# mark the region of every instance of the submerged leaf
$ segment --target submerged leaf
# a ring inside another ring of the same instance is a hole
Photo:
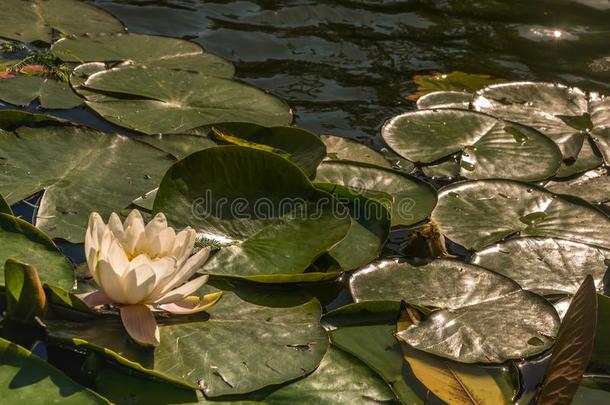
[[[427,75],[415,75],[412,79],[418,87],[416,92],[407,98],[414,101],[426,94],[436,91],[462,91],[473,92],[491,84],[504,82],[504,79],[495,78],[489,75],[481,74],[473,74],[457,71],[446,74],[442,73],[434,73]]]

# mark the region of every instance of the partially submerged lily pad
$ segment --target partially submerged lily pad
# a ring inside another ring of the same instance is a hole
[[[464,363],[500,363],[507,360],[529,357],[544,351],[553,344],[553,338],[559,325],[559,318],[553,306],[540,296],[524,290],[515,282],[508,278],[480,267],[452,260],[437,260],[420,267],[394,261],[380,261],[354,273],[350,281],[350,289],[356,301],[370,301],[381,300],[404,301],[410,304],[438,309],[431,313],[417,325],[413,325],[398,333],[397,337],[416,349]]]
[[[326,156],[324,160],[333,161],[337,160],[342,161],[349,161],[365,163],[382,167],[392,168],[391,163],[380,153],[363,144],[350,139],[338,136],[326,135],[322,135],[320,138],[324,143],[326,147]]]
[[[20,127],[13,132],[0,131],[0,147],[5,163],[0,174],[0,191],[11,205],[40,191],[45,190],[37,211],[36,225],[52,236],[75,242],[83,241],[90,211],[97,211],[104,217],[127,206],[132,200],[155,187],[167,168],[173,163],[173,159],[164,152],[136,140],[116,135],[105,134],[88,128],[69,126],[48,126],[41,128]]]
[[[583,200],[573,197],[556,195],[542,188],[515,181],[490,179],[486,180],[459,182],[445,187],[439,190],[439,201],[432,215],[446,237],[468,249],[477,250],[497,242],[511,235],[561,238],[605,248],[610,248],[610,218],[601,211]]]
[[[542,134],[527,127],[497,119],[487,115],[464,110],[448,109],[439,110],[423,110],[401,114],[388,121],[382,129],[382,137],[394,151],[406,159],[425,164],[429,164],[461,151],[460,174],[464,177],[473,179],[490,178],[507,178],[528,181],[535,181],[550,178],[557,172],[561,163],[561,154],[555,143]]]
[[[120,363],[190,387],[202,389],[207,396],[216,396],[246,393],[271,385],[283,383],[306,375],[317,367],[328,349],[328,339],[324,330],[319,323],[321,312],[320,304],[314,299],[299,305],[281,307],[279,299],[275,304],[256,304],[240,299],[237,294],[225,292],[222,300],[208,312],[193,316],[159,320],[161,343],[153,352],[139,347],[130,341],[118,318],[108,318],[86,323],[80,323],[57,320],[48,322],[49,335],[51,339],[81,349],[93,350],[117,359]]]
[[[325,161],[318,168],[315,180],[319,182],[335,184],[348,187],[355,191],[387,193],[393,197],[392,208],[392,226],[405,226],[414,224],[423,220],[429,215],[436,203],[436,192],[430,184],[416,177],[393,170],[362,163],[338,161]]]
[[[559,239],[547,238],[514,238],[488,247],[478,252],[472,257],[471,262],[504,275],[516,281],[522,288],[544,294],[575,294],[586,275],[591,274],[598,288],[602,286],[604,277],[610,261],[610,250],[603,249],[576,242]]]
[[[292,118],[291,110],[283,101],[263,91],[236,81],[204,75],[200,73],[175,70],[159,67],[135,66],[128,66],[111,69],[91,75],[82,86],[89,92],[93,91],[105,95],[101,100],[87,101],[87,105],[107,120],[117,125],[150,135],[164,133],[181,133],[200,126],[226,122],[248,122],[269,126],[279,126],[291,124]]]
[[[29,1],[15,0],[3,0],[0,18],[0,37],[12,39],[24,42],[35,42],[39,41],[51,44],[53,36],[53,30],[65,35],[73,35],[89,33],[110,33],[125,32],[124,28],[120,21],[107,12],[82,1],[76,0],[33,0]]]
[[[473,94],[471,93],[459,91],[438,91],[429,93],[421,97],[417,101],[417,109],[437,109],[446,108],[463,109],[468,110],[473,96]]]
[[[200,239],[209,241],[222,247],[202,269],[203,273],[246,278],[257,281],[272,282],[307,281],[334,276],[314,273],[303,273],[314,260],[344,238],[350,226],[350,219],[346,209],[339,206],[331,195],[315,188],[300,169],[279,155],[247,147],[223,146],[199,151],[178,162],[168,170],[159,188],[154,204],[154,211],[166,213],[171,223],[179,227],[189,225],[197,231]]]
[[[504,82],[504,79],[497,78],[484,74],[474,74],[457,71],[447,73],[434,73],[426,75],[415,75],[412,79],[417,86],[417,92],[409,96],[408,99],[415,101],[426,94],[437,91],[459,91],[474,92],[492,84]]]
[[[27,106],[34,100],[39,99],[41,107],[47,109],[67,109],[74,108],[83,104],[83,100],[79,96],[74,93],[69,84],[49,78],[37,76],[18,76],[0,81],[0,100],[20,106]]]

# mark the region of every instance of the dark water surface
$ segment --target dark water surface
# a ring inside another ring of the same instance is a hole
[[[294,1],[114,0],[93,0],[94,4],[107,10],[123,21],[131,33],[146,33],[193,39],[209,51],[230,60],[237,66],[237,78],[270,91],[287,101],[295,111],[295,124],[320,134],[326,133],[352,137],[380,147],[378,131],[384,120],[414,106],[404,98],[415,90],[410,78],[413,74],[453,70],[490,74],[512,80],[534,80],[557,81],[603,91],[610,90],[610,0],[414,0]]]

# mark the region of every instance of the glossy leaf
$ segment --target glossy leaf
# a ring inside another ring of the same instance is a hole
[[[562,158],[561,153],[553,141],[541,134],[527,127],[497,119],[490,116],[470,111],[450,109],[423,110],[401,114],[389,120],[382,128],[382,137],[394,151],[403,157],[412,161],[427,164],[431,163],[461,151],[460,173],[463,177],[472,179],[491,178],[507,178],[528,181],[535,181],[552,177],[558,171]]]
[[[34,321],[35,317],[43,318],[47,311],[48,305],[45,293],[42,287],[36,268],[32,266],[16,260],[10,259],[4,263],[4,276],[6,288],[6,314],[8,318],[22,322],[27,323]]]
[[[36,76],[18,76],[4,80],[0,80],[0,100],[20,106],[27,106],[34,100],[39,99],[41,107],[47,109],[69,109],[74,108],[83,104],[82,99],[72,91],[69,84],[52,79]]]
[[[610,250],[603,249],[580,243],[560,239],[546,238],[528,238],[511,239],[495,244],[475,253],[470,262],[504,275],[516,281],[522,288],[542,294],[574,294],[578,289],[583,279],[590,273],[598,289],[603,285],[603,281],[610,259]]]
[[[417,109],[438,109],[442,108],[469,109],[470,103],[473,96],[471,93],[458,91],[439,91],[433,92],[424,95],[417,100]]]
[[[592,371],[600,373],[609,374],[610,372],[610,345],[608,345],[610,333],[610,296],[598,294],[597,299],[597,328],[595,334],[594,348],[589,367]]]
[[[11,205],[41,190],[45,190],[37,212],[36,225],[54,237],[59,237],[74,242],[83,241],[90,212],[97,211],[104,217],[127,206],[133,199],[155,187],[173,159],[163,152],[135,140],[120,136],[107,134],[81,127],[54,126],[41,128],[20,127],[13,133],[0,131],[0,148],[5,159],[4,170],[0,172],[0,191]],[[37,265],[42,274],[44,269]]]
[[[538,187],[510,180],[482,180],[456,183],[439,189],[439,201],[432,215],[446,237],[468,249],[477,250],[490,245],[512,235],[560,238],[606,248],[610,247],[610,219],[605,214],[583,200],[559,196]]]
[[[126,66],[97,73],[89,77],[83,86],[96,92],[106,94],[100,101],[87,101],[87,105],[104,118],[114,124],[151,135],[165,133],[181,133],[200,126],[235,121],[248,122],[269,126],[279,126],[291,124],[292,118],[291,110],[283,101],[261,90],[232,80],[214,77],[195,72],[175,70],[159,67],[135,66]],[[198,92],[193,92],[192,88],[197,88]]]
[[[346,209],[338,205],[335,199],[329,194],[316,189],[301,170],[279,155],[250,148],[237,146],[224,146],[199,151],[178,162],[168,170],[158,190],[153,211],[166,213],[171,223],[179,227],[188,225],[195,228],[200,238],[222,246],[219,252],[212,256],[202,269],[204,273],[246,278],[263,282],[276,282],[318,280],[332,275],[310,273],[302,274],[315,259],[345,237],[350,226],[350,220]]]
[[[337,160],[342,161],[348,161],[359,162],[388,168],[392,167],[391,163],[380,153],[363,144],[350,139],[338,136],[322,135],[320,138],[326,147],[326,156],[324,160],[333,161]]]
[[[49,283],[68,289],[72,288],[74,284],[74,272],[72,264],[61,254],[57,247],[49,237],[31,224],[25,221],[7,214],[0,213],[0,262],[3,266],[8,259],[16,259],[36,267],[42,280]],[[5,284],[3,270],[0,274],[0,283]]]
[[[576,293],[564,318],[559,331],[550,361],[538,399],[537,404],[570,404],[577,390],[592,353],[597,321],[597,305],[594,281],[591,276],[587,276]]]
[[[524,290],[512,280],[483,268],[452,260],[436,260],[425,266],[417,267],[404,263],[387,260],[372,264],[353,274],[350,280],[350,290],[356,302],[383,300],[404,301],[410,304],[438,309],[417,325],[412,326],[397,334],[398,338],[415,348],[432,354],[465,363],[500,363],[510,359],[529,357],[542,352],[551,346],[560,320],[553,307],[540,296]]]
[[[51,339],[75,346],[81,350],[86,348],[117,359],[123,365],[195,388],[200,388],[209,396],[247,393],[270,385],[283,383],[303,376],[314,370],[323,358],[328,346],[326,334],[319,324],[321,307],[315,299],[299,305],[283,306],[278,298],[274,303],[267,299],[263,303],[257,304],[242,300],[236,294],[225,292],[222,300],[206,313],[185,317],[175,317],[168,319],[158,319],[162,343],[153,351],[142,349],[130,341],[118,318],[100,319],[94,322],[78,323],[63,321],[47,321]]]
[[[411,225],[421,221],[429,215],[436,203],[436,192],[430,184],[415,177],[396,171],[362,163],[331,161],[326,161],[319,166],[315,180],[321,183],[330,183],[348,187],[357,192],[382,192],[393,196],[392,213],[392,226],[401,226]]]
[[[599,168],[599,169],[588,171],[575,178],[564,180],[554,180],[545,184],[546,189],[556,194],[565,194],[578,197],[593,203],[604,203],[610,201],[610,178],[606,168]]]
[[[449,73],[434,73],[426,75],[415,75],[412,79],[418,87],[416,93],[409,96],[409,100],[417,100],[422,96],[431,92],[438,91],[462,91],[473,92],[491,84],[504,82],[505,80],[482,74],[472,74],[458,71],[454,71]]]

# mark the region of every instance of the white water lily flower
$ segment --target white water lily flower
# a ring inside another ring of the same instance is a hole
[[[206,275],[189,280],[205,262],[209,256],[210,248],[205,248],[192,255],[196,237],[195,231],[189,227],[177,233],[167,223],[166,217],[160,212],[146,226],[139,210],[132,210],[123,224],[116,213],[112,213],[106,225],[100,215],[94,212],[90,216],[85,239],[85,252],[90,273],[100,289],[83,295],[81,298],[92,307],[105,304],[118,304],[122,321],[129,335],[138,343],[144,346],[157,346],[160,340],[159,329],[150,308],[166,311],[173,314],[192,314],[206,310],[220,299],[222,292],[210,294],[200,297],[191,295],[207,282],[208,276]]]

